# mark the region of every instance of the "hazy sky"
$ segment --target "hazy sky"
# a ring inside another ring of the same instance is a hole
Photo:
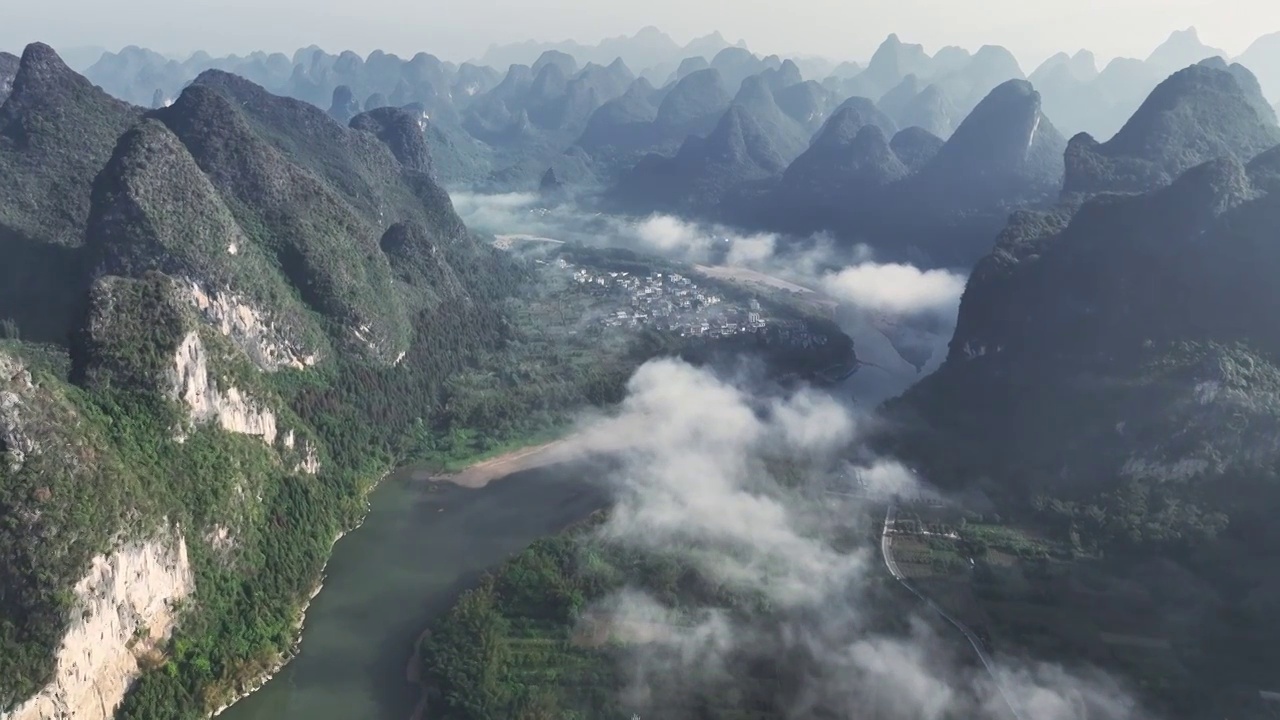
[[[732,0],[247,0],[43,0],[36,2],[11,1],[0,14],[0,49],[15,51],[34,39],[60,47],[99,45],[114,50],[130,43],[181,55],[200,48],[218,54],[262,49],[287,51],[314,43],[330,51],[352,49],[363,54],[378,47],[402,55],[424,50],[448,59],[461,60],[480,55],[490,43],[527,39],[596,41],[602,37],[633,33],[644,25],[657,25],[680,42],[719,29],[732,41],[744,38],[755,51],[825,55],[837,59],[864,59],[889,32],[897,32],[905,41],[923,43],[930,52],[947,43],[974,48],[987,43],[1008,46],[1025,65],[1035,63],[1055,51],[1090,47],[1102,61],[1118,55],[1144,57],[1173,30],[1195,25],[1205,43],[1239,54],[1259,35],[1280,31],[1280,0]]]

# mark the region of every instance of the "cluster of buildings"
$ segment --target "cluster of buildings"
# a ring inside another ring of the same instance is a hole
[[[652,271],[645,273],[599,269],[575,265],[560,257],[555,264],[562,270],[570,273],[577,289],[609,302],[615,309],[606,312],[598,322],[607,327],[640,328],[648,327],[675,333],[682,337],[724,338],[747,333],[761,334],[766,343],[776,342],[806,348],[822,346],[829,341],[825,334],[812,331],[805,320],[769,317],[756,299],[749,300],[745,305],[731,301],[687,276],[673,272]]]

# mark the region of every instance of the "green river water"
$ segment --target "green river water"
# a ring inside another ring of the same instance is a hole
[[[300,653],[261,689],[224,711],[221,720],[407,720],[418,701],[418,690],[406,681],[406,664],[417,636],[485,571],[538,538],[557,531],[604,505],[604,493],[586,482],[581,467],[555,466],[513,474],[478,490],[428,482],[414,471],[401,471],[385,479],[370,497],[370,511],[363,525],[336,543],[323,587],[307,611]]]

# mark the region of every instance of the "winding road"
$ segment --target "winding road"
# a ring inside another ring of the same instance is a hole
[[[965,636],[990,675],[1008,710],[1011,718],[1015,720],[1026,720],[1006,690],[983,643],[971,629],[950,615],[932,600],[915,588],[902,573],[892,555],[892,530],[896,515],[896,506],[891,505],[887,508],[881,537],[881,551],[887,569],[895,579]]]

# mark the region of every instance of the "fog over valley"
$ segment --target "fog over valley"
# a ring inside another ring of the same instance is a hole
[[[174,5],[57,0],[8,13],[0,31],[0,720],[1183,720],[1280,718],[1280,284],[1280,4],[1260,1],[946,2],[522,3]]]
[[[868,364],[845,383],[859,402],[872,405],[899,394],[942,363],[953,331],[966,276],[960,270],[922,269],[907,263],[877,263],[873,251],[863,245],[846,252],[837,249],[829,236],[797,238],[769,232],[746,234],[735,228],[689,221],[663,213],[634,218],[589,211],[570,201],[548,202],[536,194],[482,195],[464,191],[451,193],[456,209],[471,229],[500,236],[524,236],[635,250],[662,256],[751,283],[781,282],[831,302],[839,326],[853,338],[860,360]]]

